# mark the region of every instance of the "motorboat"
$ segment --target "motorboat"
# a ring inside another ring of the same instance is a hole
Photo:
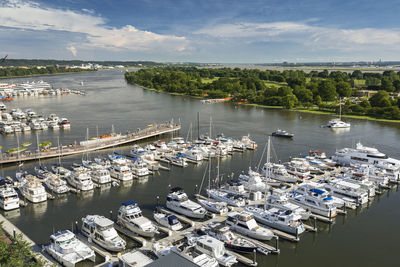
[[[218,267],[219,265],[218,261],[215,258],[196,249],[195,244],[189,244],[184,242],[176,246],[172,247],[170,253],[175,253],[181,256],[189,261],[194,263],[196,266],[207,267]]]
[[[368,202],[368,192],[365,190],[361,189],[361,186],[357,184],[353,183],[340,179],[334,179],[324,184],[324,187],[327,192],[331,194],[340,198],[350,198],[355,200],[358,206]]]
[[[75,168],[74,172],[73,170],[70,175],[66,177],[68,183],[72,186],[79,190],[84,191],[94,190],[94,185],[91,179],[90,172],[89,170],[82,167],[83,168]]]
[[[96,165],[98,166],[93,167],[90,174],[91,176],[92,181],[98,184],[104,184],[109,183],[111,182],[111,178],[109,170],[100,165]]]
[[[226,224],[230,226],[231,230],[235,231],[241,234],[257,240],[262,240],[266,241],[271,240],[274,236],[273,232],[266,228],[259,226],[255,220],[253,215],[247,212],[243,211],[244,212],[233,212],[229,213],[227,219]]]
[[[24,178],[21,186],[19,189],[22,195],[31,202],[36,203],[38,203],[43,202],[47,200],[47,194],[45,189],[38,178],[34,176],[29,176],[25,178]]]
[[[286,192],[280,189],[275,189],[276,190],[273,190],[271,196],[270,194],[264,203],[266,209],[277,208],[281,210],[288,210],[295,214],[296,214],[300,215],[302,220],[308,220],[311,214],[311,212],[310,211],[303,208],[290,202]]]
[[[97,215],[88,215],[82,219],[82,225],[81,232],[90,239],[97,244],[102,247],[110,251],[118,252],[125,249],[126,243],[118,234],[114,227],[113,228],[114,222],[107,218],[103,216]]]
[[[68,267],[74,267],[78,263],[87,259],[95,263],[96,256],[93,250],[86,245],[81,241],[76,238],[75,234],[68,230],[63,230],[55,233],[50,236],[50,244],[45,246],[46,252],[54,258],[58,262],[62,265]]]
[[[304,161],[294,160],[284,164],[286,168],[288,173],[301,179],[306,179],[310,177],[311,173],[308,167]]]
[[[217,240],[217,239],[207,235],[202,235],[204,236],[196,237],[195,240],[195,246],[197,250],[210,256],[216,259],[220,265],[225,266],[231,266],[237,263],[237,261],[236,256],[233,255],[226,251],[224,244],[224,242]]]
[[[154,218],[157,223],[174,231],[178,231],[182,229],[183,227],[182,225],[176,216],[172,214],[159,213],[155,212],[154,214]]]
[[[199,161],[203,160],[203,156],[201,151],[198,149],[194,147],[195,148],[190,148],[186,150],[186,151],[182,153],[183,157],[187,158],[187,159],[195,161]]]
[[[220,190],[221,189],[207,189],[206,191],[208,196],[218,201],[225,202],[229,205],[232,206],[238,207],[242,207],[246,205],[246,202],[244,196],[232,193],[228,193],[228,192]]]
[[[199,198],[197,200],[201,206],[202,206],[208,211],[218,214],[225,214],[229,211],[226,202],[221,202],[211,201]]]
[[[278,230],[292,234],[297,236],[305,231],[305,227],[301,221],[301,216],[289,210],[282,210],[277,208],[265,209],[254,206],[246,206],[245,211],[253,215],[256,221],[262,224]]]
[[[135,201],[126,201],[128,202],[123,202],[121,207],[120,207],[118,212],[117,223],[122,226],[142,236],[148,237],[152,237],[158,232],[158,228],[148,219],[142,215],[142,211],[141,210]]]
[[[4,134],[9,134],[14,132],[14,131],[13,127],[10,124],[2,123],[0,125],[0,132]]]
[[[129,166],[132,172],[132,174],[138,177],[148,176],[150,173],[146,163],[140,159],[136,159],[138,160],[133,160],[131,164]]]
[[[31,120],[31,121],[29,125],[30,126],[32,130],[41,130],[42,128],[41,129],[41,125],[38,121],[34,120]]]
[[[61,118],[59,122],[59,125],[64,129],[68,129],[72,126],[71,125],[68,119],[66,118]]]
[[[251,140],[249,135],[245,136],[243,136],[241,140],[241,141],[244,145],[247,148],[245,149],[254,150],[258,148],[258,147],[257,143],[255,141]]]
[[[147,153],[147,151],[138,145],[134,145],[131,149],[130,154],[134,157],[141,157],[143,155]]]
[[[351,124],[349,123],[347,123],[338,118],[333,118],[335,119],[330,120],[326,126],[326,127],[331,128],[337,129],[340,128],[350,128],[351,126]]]
[[[296,176],[288,173],[288,172],[284,165],[281,164],[267,163],[263,166],[262,173],[266,176],[268,176],[267,171],[268,173],[268,166],[269,168],[269,174],[270,178],[271,178],[278,181],[290,183],[296,183],[300,179]]]
[[[67,186],[67,182],[60,178],[56,176],[52,176],[47,178],[46,178],[44,183],[47,188],[52,192],[53,192],[57,194],[62,194],[66,193],[70,191],[69,187]]]
[[[21,123],[21,128],[22,132],[30,132],[31,131],[31,127],[27,124],[25,123]]]
[[[165,159],[169,161],[172,164],[177,166],[186,167],[188,166],[188,163],[186,162],[186,158],[182,157],[184,156],[180,154],[178,155],[174,155],[166,154],[165,157]]]
[[[293,203],[318,215],[321,215],[330,218],[334,218],[337,214],[337,209],[335,205],[332,197],[328,195],[326,191],[318,188],[310,187],[306,184],[300,186],[295,190],[293,190],[290,200]]]
[[[167,196],[166,207],[180,214],[182,214],[188,217],[195,218],[202,218],[206,215],[206,210],[200,205],[188,199],[188,197],[186,193],[184,193],[183,189],[178,187],[174,187],[176,188],[172,188],[170,192]]]
[[[254,171],[249,167],[248,173],[247,175],[243,174],[240,174],[239,177],[240,182],[244,187],[246,189],[252,191],[256,191],[265,192],[269,190],[269,187],[263,179],[259,173]]]
[[[253,253],[258,247],[256,244],[246,239],[237,236],[230,230],[229,226],[224,225],[218,222],[212,222],[204,227],[199,228],[196,233],[199,235],[208,235],[221,241],[224,242],[225,247],[230,250],[241,253]]]
[[[131,180],[133,179],[133,175],[131,170],[127,164],[130,162],[122,158],[118,158],[114,160],[111,162],[110,173],[111,177],[122,181],[126,181]]]
[[[54,173],[62,177],[66,177],[70,175],[71,175],[71,171],[66,168],[63,167],[58,164],[55,164],[54,166],[53,164],[51,168],[53,172]]]
[[[278,129],[276,131],[272,133],[272,136],[279,137],[289,138],[293,138],[294,136],[294,134],[292,133],[290,133],[284,130]]]
[[[132,250],[134,251],[124,253],[118,257],[118,261],[117,266],[120,267],[142,267],[147,266],[153,263],[155,260],[147,255],[148,254],[139,250]]]
[[[0,178],[0,206],[2,209],[7,211],[19,208],[19,198],[17,193],[13,187],[13,185],[11,182],[4,178]]]

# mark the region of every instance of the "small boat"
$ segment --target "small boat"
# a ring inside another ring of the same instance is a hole
[[[271,240],[274,236],[273,232],[266,228],[259,226],[255,220],[253,215],[247,212],[243,212],[239,213],[237,212],[233,212],[228,214],[228,218],[225,224],[229,225],[232,230],[249,237],[253,238],[257,240],[267,240],[265,241]]]
[[[51,168],[53,172],[54,173],[61,176],[62,177],[66,177],[70,175],[71,175],[71,171],[63,167],[58,164],[55,164],[54,166],[53,164]]]
[[[218,201],[226,202],[228,205],[238,207],[242,207],[246,205],[246,202],[244,196],[238,194],[230,193],[217,189],[207,189],[206,191],[209,197],[210,197]]]
[[[78,263],[87,259],[92,260],[90,261],[95,262],[95,255],[94,251],[82,242],[76,238],[75,234],[68,230],[64,230],[56,233],[50,236],[50,244],[45,247],[46,252],[54,258],[58,262],[64,266],[69,267],[74,267]]]
[[[117,252],[121,251],[125,249],[126,243],[117,233],[113,226],[114,222],[109,219],[99,215],[88,215],[82,219],[82,226],[81,230],[83,234],[89,238],[94,242],[100,246],[108,250]]]
[[[200,218],[200,219],[204,217],[206,213],[206,210],[200,205],[188,199],[188,197],[186,193],[184,193],[183,189],[178,187],[174,188],[172,188],[170,192],[167,196],[166,206],[170,209],[176,212],[192,218]]]
[[[185,158],[181,155],[173,156],[175,155],[165,155],[165,159],[169,161],[171,164],[183,167],[187,167],[188,165],[187,161],[186,163],[186,158]]]
[[[195,148],[190,148],[184,152],[182,153],[183,157],[187,158],[187,159],[195,161],[199,161],[203,160],[203,155],[202,151],[194,147]]]
[[[292,133],[290,133],[284,130],[278,129],[276,131],[272,133],[272,136],[279,137],[289,138],[293,138],[294,136],[294,134]]]
[[[285,191],[278,189],[274,189],[276,190],[273,190],[271,195],[266,199],[264,204],[267,209],[274,208],[276,208],[284,210],[289,210],[294,213],[300,215],[302,220],[308,220],[311,214],[311,212],[301,207],[290,202],[288,197]]]
[[[178,231],[182,229],[183,227],[182,225],[176,216],[172,214],[169,215],[164,213],[154,213],[154,218],[156,221],[156,222],[165,227],[174,231]]]
[[[207,210],[214,213],[222,215],[222,214],[226,214],[229,211],[226,202],[220,202],[210,201],[198,198],[197,200],[199,203],[201,205]]]
[[[180,255],[184,258],[192,262],[197,266],[206,267],[218,267],[219,265],[217,259],[202,252],[201,252],[197,249],[196,248],[194,244],[188,244],[184,242],[172,248],[171,247],[170,253],[176,253]]]
[[[17,193],[13,187],[12,183],[4,178],[0,178],[0,206],[2,209],[7,211],[19,208],[19,198]]]
[[[156,234],[158,229],[150,220],[143,216],[141,210],[135,201],[128,201],[122,203],[122,205],[119,209],[118,214],[117,223],[125,227],[131,231],[136,233],[142,236],[148,237],[152,237]]]
[[[212,222],[206,226],[199,229],[196,233],[199,235],[208,235],[217,239],[224,242],[225,247],[231,250],[241,253],[252,253],[259,247],[255,243],[237,236],[228,228],[230,227],[217,222]]]

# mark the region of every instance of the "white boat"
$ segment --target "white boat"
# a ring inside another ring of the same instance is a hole
[[[199,149],[195,148],[192,148],[187,150],[181,155],[186,158],[190,160],[196,161],[200,161],[203,160],[203,156],[201,151]]]
[[[147,153],[147,151],[138,145],[134,145],[131,149],[130,154],[134,157],[141,157],[143,155]]]
[[[52,121],[48,123],[48,127],[51,129],[56,130],[60,128],[59,124],[57,123],[59,122],[57,122]]]
[[[7,211],[19,208],[19,198],[17,193],[13,187],[12,183],[4,178],[0,178],[0,206],[2,209]]]
[[[144,253],[138,250],[134,251],[125,253],[118,257],[118,261],[117,266],[120,267],[142,267],[147,266],[153,263],[155,261],[154,260]]]
[[[156,221],[156,222],[165,227],[174,231],[178,231],[182,229],[183,227],[182,225],[176,216],[172,214],[158,213],[154,213],[154,218]]]
[[[226,192],[219,189],[207,189],[206,191],[208,196],[218,201],[225,202],[230,206],[241,207],[245,206],[246,204],[245,198],[241,195]]]
[[[202,218],[206,215],[206,210],[200,205],[188,199],[186,193],[184,193],[182,188],[177,187],[170,190],[172,191],[167,195],[166,206],[170,209],[180,214],[182,214],[188,217],[195,218]]]
[[[222,214],[226,214],[229,211],[226,202],[221,202],[209,201],[204,199],[198,198],[197,201],[207,210],[214,213],[222,215]]]
[[[9,134],[14,132],[14,131],[11,125],[3,123],[1,123],[0,128],[0,132],[4,134]]]
[[[194,244],[181,243],[181,244],[171,248],[171,252],[169,253],[176,253],[186,259],[193,263],[197,266],[206,267],[218,267],[219,265],[217,259],[202,252],[197,249],[196,248]]]
[[[306,179],[310,177],[311,173],[308,167],[304,161],[294,160],[291,161],[285,164],[286,170],[287,168],[287,172],[292,175],[302,179]]]
[[[229,225],[232,230],[244,235],[252,238],[258,240],[271,240],[274,236],[273,232],[266,228],[259,226],[255,220],[252,214],[245,212],[233,212],[228,214],[228,218],[225,224]]]
[[[246,206],[245,211],[253,215],[256,221],[262,224],[297,236],[305,231],[304,225],[301,221],[301,216],[288,210],[281,210],[276,208],[266,209],[260,208],[253,206]]]
[[[61,118],[59,122],[59,125],[64,129],[69,129],[71,126],[69,120],[66,118]]]
[[[31,131],[31,127],[25,123],[21,123],[21,126],[22,132],[27,132]]]
[[[263,167],[262,172],[262,174],[266,175],[267,173],[268,166],[269,166],[270,170],[270,178],[271,178],[278,181],[290,183],[295,183],[300,180],[299,179],[298,177],[293,175],[289,174],[284,165],[280,164],[269,163],[269,164],[266,163]]]
[[[290,202],[288,197],[285,191],[279,189],[274,189],[276,190],[273,190],[271,196],[270,194],[264,203],[266,209],[275,208],[286,210],[288,210],[296,214],[300,215],[302,220],[308,220],[311,214],[311,212],[301,207]]]
[[[188,165],[187,161],[186,163],[186,158],[185,158],[181,155],[174,155],[166,154],[165,157],[165,159],[169,161],[171,164],[183,167],[187,167]]]
[[[39,179],[33,176],[29,176],[25,178],[22,185],[19,189],[21,193],[25,198],[34,203],[36,203],[43,202],[47,200],[47,194],[45,189],[39,180]]]
[[[99,215],[88,215],[82,219],[82,226],[81,230],[83,234],[89,238],[94,242],[100,246],[108,250],[117,252],[121,251],[125,249],[126,243],[117,233],[113,226],[114,222],[109,219]]]
[[[46,187],[52,192],[53,192],[57,194],[63,194],[69,192],[69,187],[67,186],[67,182],[60,178],[56,176],[51,176],[46,179],[44,183],[45,183]]]
[[[99,184],[103,184],[110,183],[111,181],[111,179],[110,172],[106,169],[100,165],[96,165],[98,166],[93,167],[91,171],[91,177],[92,181],[97,183]]]
[[[325,184],[324,185],[325,190],[329,193],[340,198],[350,198],[355,200],[358,206],[368,202],[368,194],[369,193],[364,190],[362,190],[360,185],[354,184],[341,179],[334,179]]]
[[[318,215],[321,215],[330,218],[336,217],[337,213],[336,206],[335,206],[333,198],[327,194],[327,192],[321,189],[310,187],[306,184],[301,184],[297,189],[293,191],[290,200],[291,202]]]
[[[110,169],[110,173],[111,177],[122,181],[126,181],[131,180],[133,179],[133,175],[130,168],[128,166],[129,160],[128,163],[125,159],[119,158],[114,160],[113,159]]]
[[[247,175],[243,174],[240,174],[239,177],[240,183],[243,185],[245,189],[252,191],[256,191],[265,192],[269,190],[269,187],[266,182],[265,179],[263,179],[259,173],[252,170],[251,171],[251,167],[249,167],[249,170]]]
[[[197,236],[195,243],[196,241],[195,246],[197,250],[210,256],[216,259],[220,265],[225,266],[231,266],[237,263],[237,261],[236,256],[234,256],[226,251],[225,246],[224,248],[224,243],[210,236],[206,235],[198,237]]]
[[[148,237],[152,237],[158,232],[158,228],[148,219],[142,215],[142,211],[141,210],[135,201],[129,201],[121,203],[123,204],[119,209],[118,214],[117,223],[125,227],[131,231],[136,233],[142,236]]]
[[[327,125],[327,127],[332,128],[350,128],[351,126],[351,124],[349,123],[347,123],[338,118],[333,118],[335,119],[330,120]]]
[[[71,171],[63,167],[58,164],[55,164],[54,166],[53,164],[51,168],[54,173],[63,177],[67,177],[67,176],[71,175]]]
[[[54,258],[58,262],[62,265],[66,267],[74,267],[78,263],[88,259],[95,263],[95,255],[94,251],[82,242],[76,238],[76,237],[71,231],[67,230],[63,230],[56,233],[50,236],[50,244],[45,247],[46,252]]]
[[[133,160],[129,167],[130,167],[133,174],[134,175],[137,177],[149,176],[149,170],[146,163],[143,161],[139,159],[137,160]]]
[[[38,121],[34,120],[32,120],[29,125],[30,126],[32,130],[41,130],[41,125]]]
[[[77,169],[73,171],[72,171],[70,175],[66,177],[68,183],[72,186],[79,190],[86,191],[93,190],[94,186],[90,176],[90,171],[82,168],[83,169]]]

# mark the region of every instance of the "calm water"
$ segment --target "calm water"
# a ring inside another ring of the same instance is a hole
[[[200,112],[201,133],[208,133],[210,115],[213,121],[212,134],[223,132],[227,136],[240,138],[248,134],[260,145],[259,151],[237,154],[221,161],[221,172],[226,176],[232,173],[238,174],[249,167],[258,165],[267,135],[278,127],[295,133],[295,140],[273,139],[274,155],[275,160],[288,160],[290,156],[306,153],[311,149],[320,149],[332,154],[336,149],[349,146],[360,140],[366,145],[374,146],[393,157],[400,158],[398,139],[400,132],[399,124],[381,123],[364,120],[346,119],[352,123],[351,131],[339,132],[319,127],[329,120],[327,116],[275,110],[270,110],[227,104],[204,105],[198,100],[187,97],[166,95],[157,93],[126,84],[122,73],[115,71],[101,71],[93,73],[54,76],[41,78],[57,88],[62,87],[86,90],[87,96],[69,95],[65,96],[17,97],[14,102],[7,104],[8,108],[32,108],[40,114],[55,113],[61,117],[67,117],[71,122],[72,128],[68,131],[59,130],[55,132],[50,129],[39,134],[39,141],[50,141],[56,144],[59,136],[61,144],[69,144],[86,138],[87,127],[91,136],[95,136],[97,126],[99,134],[109,133],[113,124],[117,132],[124,132],[144,127],[148,124],[174,119],[181,120],[183,127],[180,133],[185,138],[192,122],[193,136],[197,136],[197,112]],[[319,233],[305,233],[298,244],[280,241],[281,254],[264,257],[258,255],[259,266],[329,266],[398,266],[397,250],[400,233],[398,229],[400,193],[395,189],[376,198],[368,205],[349,214],[345,217],[339,216],[333,225],[318,223]],[[78,195],[71,194],[62,198],[37,205],[30,204],[25,208],[5,214],[14,223],[38,243],[46,243],[50,234],[55,230],[70,228],[73,222],[88,214],[101,214],[107,216],[111,210],[115,214],[121,202],[128,200],[137,200],[146,215],[151,216],[158,195],[163,202],[170,186],[182,186],[189,195],[193,194],[201,181],[206,164],[192,165],[184,169],[174,168],[169,172],[162,172],[141,183],[136,182],[120,187],[98,189],[91,193]],[[0,145],[5,149],[16,147],[17,141],[14,135],[0,136]],[[19,134],[20,143],[28,141],[36,145],[36,134]],[[80,161],[82,156],[63,158],[63,164],[67,166],[74,162]],[[4,175],[15,176],[16,166],[7,166],[3,168]],[[129,153],[129,146],[114,148],[119,153]],[[23,168],[29,171],[38,163],[26,163]],[[13,82],[39,80],[39,78],[13,79]],[[50,166],[58,160],[44,160],[42,164]],[[107,150],[90,155],[107,155]]]

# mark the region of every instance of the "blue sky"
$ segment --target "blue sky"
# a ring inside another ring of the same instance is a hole
[[[186,62],[255,63],[277,62],[346,61],[400,60],[400,21],[398,17],[400,9],[400,1],[388,0],[375,1],[367,0],[323,0],[279,0],[249,0],[245,1],[209,0],[61,0],[44,1],[0,0],[0,54],[9,54],[9,58],[36,58],[102,60],[142,60]]]

